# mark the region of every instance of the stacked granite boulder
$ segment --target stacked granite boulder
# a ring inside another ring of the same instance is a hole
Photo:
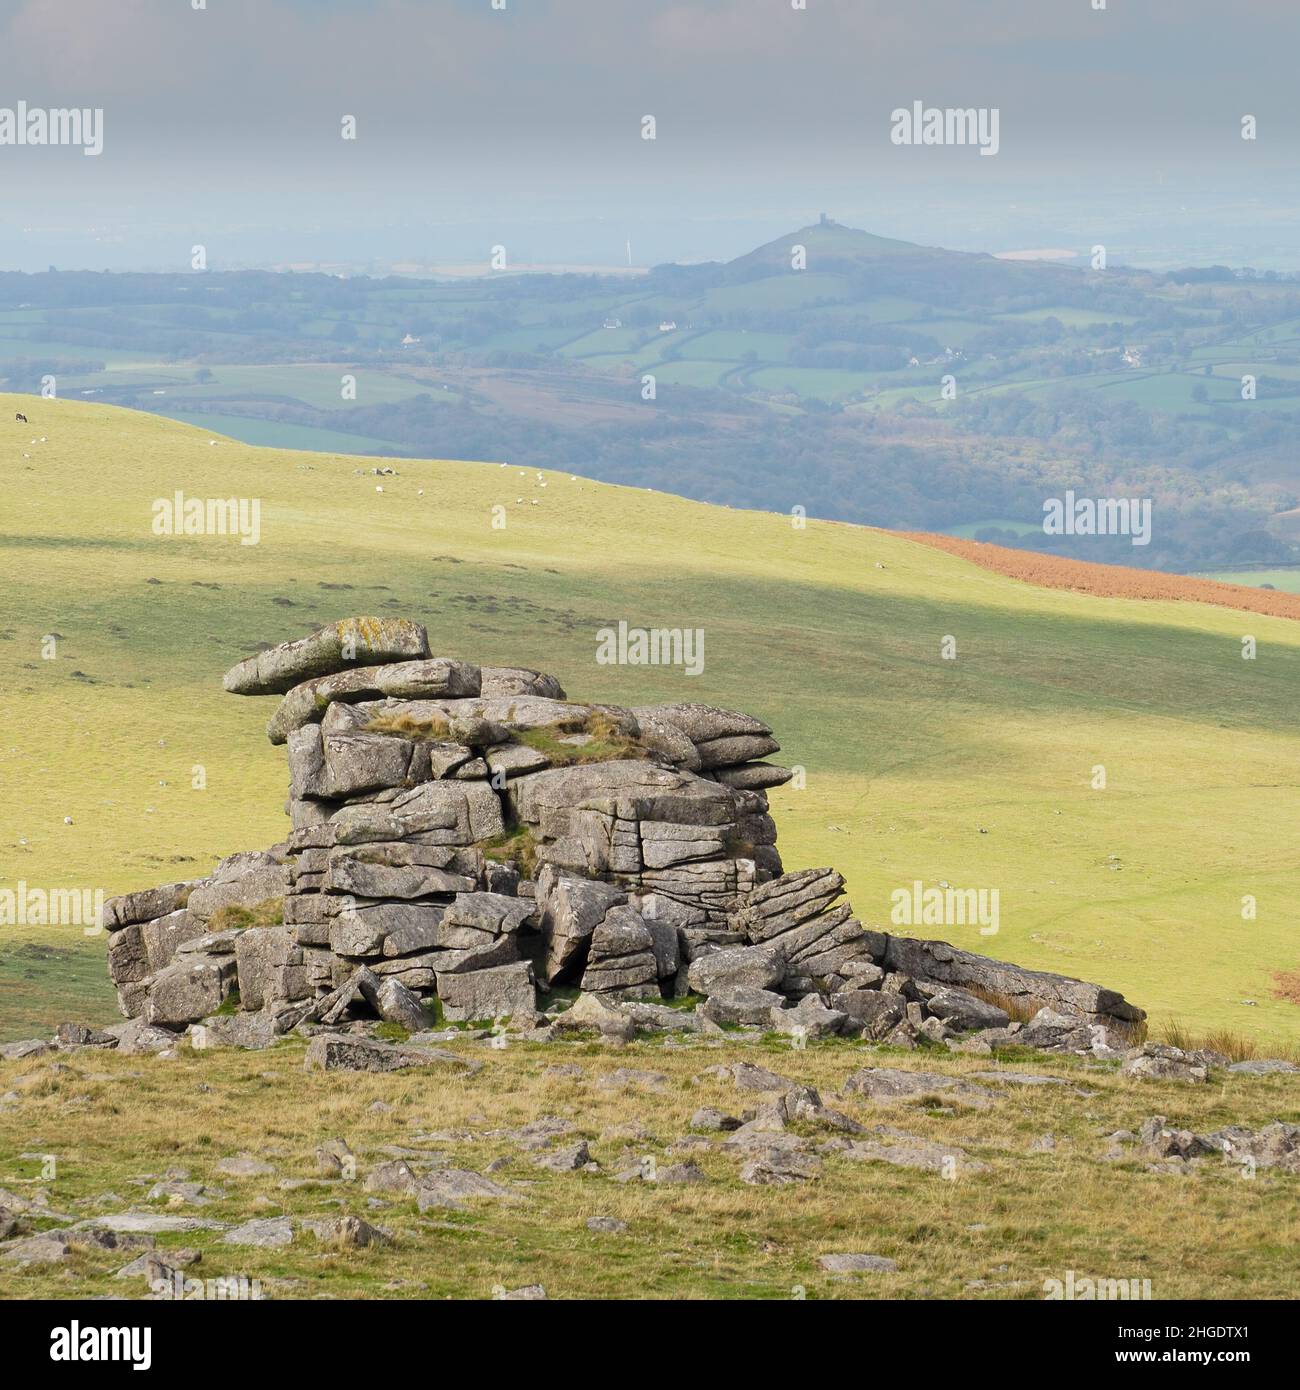
[[[690,992],[705,998],[689,1026],[755,1025],[809,1033],[839,1032],[902,1041],[981,1028],[1014,1028],[1007,1013],[961,987],[964,981],[1067,1009],[1079,1027],[1138,1019],[1142,1014],[1108,991],[864,929],[842,897],[843,879],[829,867],[784,874],[766,794],[791,774],[764,759],[780,749],[769,728],[749,715],[692,702],[626,708],[570,701],[554,677],[525,668],[487,667],[431,653],[424,628],[405,620],[354,617],[251,657],[226,674],[225,690],[243,696],[280,695],[267,736],[288,749],[290,832],[282,845],[222,860],[210,878],[130,894],[108,904],[109,964],[123,1014],[159,1031],[195,1027],[196,1041],[260,1045],[293,1027],[357,1027],[379,1017],[418,1033],[428,1025],[433,996],[447,1022],[509,1019],[525,1030],[537,1026],[538,992],[574,985],[608,1011],[636,1005],[641,1020],[654,1016],[653,1002]]]

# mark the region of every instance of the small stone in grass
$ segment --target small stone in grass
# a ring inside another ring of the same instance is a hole
[[[837,1274],[847,1274],[868,1272],[887,1273],[896,1272],[898,1267],[895,1260],[874,1255],[859,1253],[826,1254],[818,1258],[819,1262],[826,1271]]]
[[[618,1234],[627,1230],[627,1223],[612,1217],[593,1217],[588,1219],[586,1223],[587,1229],[595,1233],[612,1234]]]

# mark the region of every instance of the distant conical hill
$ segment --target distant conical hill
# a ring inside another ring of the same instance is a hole
[[[800,228],[727,263],[728,270],[745,272],[758,267],[789,269],[791,248],[796,245],[805,246],[810,263],[815,260],[822,265],[829,261],[867,264],[886,259],[908,258],[970,260],[978,259],[967,253],[955,252],[880,236],[828,220]]]

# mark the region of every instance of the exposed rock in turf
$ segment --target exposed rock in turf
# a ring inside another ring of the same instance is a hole
[[[388,1244],[390,1238],[383,1231],[354,1215],[347,1215],[342,1217],[326,1221],[304,1221],[301,1225],[321,1242],[349,1248],[364,1248]]]
[[[618,1006],[603,995],[581,994],[571,1007],[555,1018],[555,1028],[562,1032],[595,1031],[608,1042],[629,1042],[635,1036],[637,1029],[630,1007]]]
[[[862,1069],[854,1073],[843,1083],[843,1093],[863,1096],[873,1101],[887,1103],[932,1095],[941,1095],[947,1100],[955,1099],[973,1107],[982,1108],[988,1105],[993,1095],[986,1087],[967,1082],[958,1077],[943,1074],[879,1067]]]
[[[231,1047],[258,1050],[271,1046],[278,1037],[274,1019],[267,1013],[241,1013],[233,1015],[209,1017],[191,1027],[188,1034],[191,1048],[201,1051],[222,1047]]]
[[[798,1088],[799,1083],[772,1071],[749,1063],[737,1063],[731,1067],[722,1069],[723,1073],[730,1076],[738,1090],[765,1093],[784,1093]]]
[[[982,1171],[986,1165],[974,1160],[958,1146],[933,1143],[885,1126],[878,1126],[874,1132],[879,1138],[853,1141],[839,1151],[843,1157],[854,1160],[881,1162],[894,1166],[919,1169],[954,1178]]]
[[[852,1253],[823,1255],[819,1257],[819,1263],[823,1269],[833,1274],[878,1273],[892,1273],[898,1270],[897,1262],[888,1258],[870,1254]]]
[[[1300,1065],[1281,1059],[1249,1059],[1231,1064],[1227,1070],[1233,1073],[1257,1076],[1284,1073],[1300,1073]]]
[[[103,1030],[91,1028],[78,1023],[65,1022],[58,1025],[53,1039],[55,1046],[62,1050],[73,1050],[85,1048],[110,1049],[116,1048],[119,1040],[116,1036]]]
[[[1122,1064],[1121,1073],[1140,1079],[1175,1080],[1195,1084],[1207,1082],[1209,1067],[1202,1061],[1178,1048],[1148,1043],[1139,1048]]]
[[[421,1212],[438,1208],[465,1209],[467,1203],[473,1201],[502,1201],[515,1202],[522,1200],[520,1196],[486,1176],[469,1170],[445,1169],[431,1174],[422,1181],[416,1193],[417,1207]]]
[[[309,1044],[304,1061],[305,1070],[341,1070],[386,1072],[438,1065],[448,1065],[465,1070],[473,1069],[469,1062],[452,1054],[430,1048],[399,1047],[356,1037],[322,1034],[313,1038]]]
[[[813,1155],[773,1148],[761,1152],[746,1162],[740,1170],[740,1181],[750,1185],[780,1185],[811,1180],[817,1177],[821,1170],[821,1160]]]
[[[257,1248],[279,1248],[290,1244],[294,1238],[293,1222],[287,1217],[250,1220],[225,1233],[222,1238],[224,1243]]]

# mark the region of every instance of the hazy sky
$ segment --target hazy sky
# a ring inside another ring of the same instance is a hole
[[[706,0],[503,0],[290,0],[105,0],[0,0],[0,105],[103,107],[104,153],[0,146],[6,196],[0,215],[0,265],[179,265],[193,240],[207,242],[214,264],[279,260],[461,260],[496,240],[514,243],[523,259],[615,261],[631,236],[637,261],[732,254],[827,209],[844,220],[910,239],[992,249],[1121,239],[1139,255],[1165,244],[1175,257],[1300,264],[1297,246],[1300,2],[1288,0],[1105,0],[934,0]],[[990,159],[969,148],[901,147],[890,143],[890,112],[919,100],[930,105],[998,108],[1000,152]],[[1257,117],[1258,140],[1241,140],[1241,118]],[[357,140],[340,138],[343,116],[356,117]],[[656,117],[657,140],[640,138],[644,115]]]

